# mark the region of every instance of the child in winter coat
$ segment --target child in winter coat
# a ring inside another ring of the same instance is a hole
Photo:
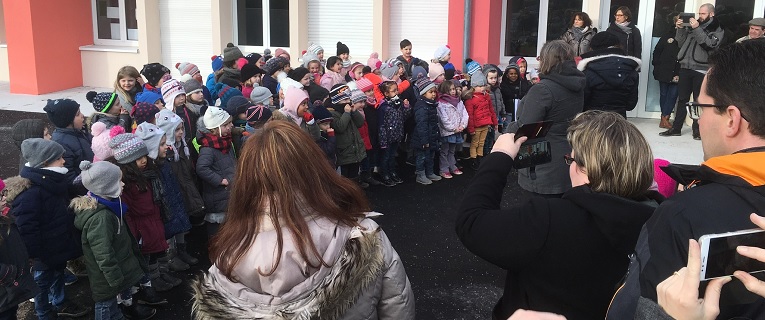
[[[468,123],[468,114],[463,103],[458,96],[455,84],[451,81],[445,81],[438,87],[439,93],[438,105],[437,109],[439,118],[439,125],[441,141],[440,154],[440,175],[448,179],[452,178],[452,174],[457,175],[462,175],[461,171],[456,165],[455,151],[464,143],[463,132],[467,127]]]
[[[316,142],[324,153],[332,168],[337,168],[337,154],[335,130],[331,126],[334,119],[329,110],[324,105],[318,105],[314,108],[314,112],[313,114],[321,132],[322,139]]]
[[[373,168],[378,165],[377,152],[379,149],[378,133],[379,129],[377,125],[377,112],[376,108],[377,102],[375,98],[374,88],[373,84],[367,77],[363,77],[355,82],[358,89],[359,93],[363,94],[364,106],[357,111],[364,117],[364,124],[358,129],[361,135],[364,143],[366,155],[361,163],[360,172],[360,180],[370,185],[379,185],[382,183],[375,179],[372,175]]]
[[[124,187],[122,198],[128,208],[126,219],[130,230],[141,246],[141,252],[148,263],[148,271],[151,284],[157,291],[166,291],[181,284],[181,280],[170,275],[166,265],[167,261],[165,252],[168,248],[165,238],[162,213],[162,185],[153,162],[148,159],[149,152],[143,141],[135,135],[130,133],[125,133],[113,137],[109,144],[113,151],[113,159],[122,170],[122,180]]]
[[[405,71],[406,78],[413,78],[412,73],[413,75],[412,68],[416,66],[420,66],[424,68],[428,67],[427,61],[420,60],[420,59],[412,56],[412,43],[407,39],[403,39],[400,43],[400,48],[401,54],[396,59],[403,63]]]
[[[385,99],[381,103],[378,111],[379,141],[382,154],[380,164],[383,185],[388,186],[392,186],[404,182],[398,175],[395,168],[396,162],[395,157],[398,146],[404,135],[404,119],[409,116],[410,110],[409,101],[400,99],[398,95],[398,85],[392,81],[387,81],[380,84],[380,89],[384,94]]]
[[[245,127],[245,131],[242,135],[242,145],[250,137],[256,134],[265,124],[271,117],[272,113],[269,108],[261,104],[259,105],[255,105],[249,106],[245,112],[245,117],[247,122],[247,126]]]
[[[447,45],[443,45],[436,48],[434,54],[434,58],[431,62],[440,64],[441,67],[444,71],[444,80],[448,81],[453,79],[455,75],[456,69],[452,63],[450,63],[451,53],[451,48]]]
[[[65,174],[71,197],[79,195],[84,195],[86,191],[80,184],[75,184],[75,179],[80,175],[79,162],[86,160],[91,161],[94,155],[91,149],[91,144],[92,136],[84,129],[85,121],[85,117],[80,110],[80,106],[76,101],[68,99],[57,99],[55,100],[49,100],[44,108],[48,118],[56,127],[52,134],[52,140],[64,147],[64,167],[68,169]]]
[[[249,97],[254,87],[260,86],[262,76],[265,72],[253,64],[246,64],[242,67],[241,72],[242,92],[245,97]]]
[[[103,161],[95,163],[83,161],[81,165],[83,185],[89,190],[88,194],[72,200],[70,206],[74,211],[74,226],[82,232],[81,238],[85,264],[88,274],[92,297],[95,302],[96,319],[119,319],[124,315],[131,319],[147,319],[155,314],[156,310],[134,302],[132,298],[132,286],[139,283],[144,274],[140,250],[137,243],[124,223],[128,208],[120,199],[123,184],[114,182],[121,180],[122,173],[119,167],[109,162]],[[122,307],[118,309],[118,300]]]
[[[363,108],[366,100],[366,96],[358,90],[355,95],[355,100],[352,100],[353,92],[345,85],[336,85],[330,93],[331,99],[327,107],[334,119],[332,123],[337,141],[337,163],[341,168],[341,175],[354,181],[364,188],[369,186],[367,183],[360,181],[359,175],[360,163],[366,156],[366,150],[359,129],[364,125],[364,117],[358,110]]]
[[[330,91],[335,85],[347,83],[341,73],[343,66],[343,61],[339,57],[333,56],[327,59],[326,70],[320,81],[321,86]]]
[[[200,146],[199,155],[196,165],[197,174],[202,182],[202,193],[205,204],[206,219],[208,234],[211,238],[217,231],[220,225],[225,219],[229,195],[229,187],[233,182],[236,169],[236,157],[232,148],[231,130],[233,126],[231,116],[221,108],[213,107],[208,107],[202,119],[203,131],[201,127],[196,139]]]
[[[497,117],[491,101],[490,95],[485,91],[486,84],[486,78],[482,72],[475,72],[470,81],[472,88],[464,92],[462,97],[465,101],[465,105],[468,115],[468,133],[472,134],[470,149],[470,158],[473,159],[473,166],[476,170],[480,163],[480,159],[484,154],[484,145],[488,132],[492,126],[495,131],[498,124]]]
[[[341,42],[338,41],[336,45],[337,50],[336,51],[336,56],[340,59],[342,64],[342,68],[339,73],[344,75],[348,73],[353,62],[350,60],[349,47]]]
[[[98,93],[94,91],[89,91],[86,96],[87,100],[93,104],[94,112],[90,119],[92,127],[92,123],[100,122],[104,123],[108,129],[116,125],[121,126],[127,130],[132,130],[132,119],[127,110],[122,107],[120,100],[115,92],[104,92]]]
[[[363,76],[363,70],[364,66],[363,64],[359,62],[355,62],[348,68],[348,72],[344,75],[346,83],[349,83],[355,81],[359,79]]]
[[[501,76],[500,72],[497,66],[490,64],[485,64],[482,69],[487,81],[487,85],[486,92],[490,95],[492,106],[498,119],[498,125],[496,129],[490,127],[484,146],[484,154],[488,154],[493,146],[497,132],[502,132],[501,124],[506,120],[506,115],[501,92],[499,87],[500,83],[499,79]]]
[[[12,216],[7,215],[6,209],[5,188],[6,184],[0,179],[0,192],[4,192],[0,199],[0,210],[2,210],[2,215],[0,215],[0,274],[4,275],[0,282],[0,287],[4,288],[0,292],[0,319],[16,319],[19,304],[33,297],[39,293],[39,289],[34,281],[33,275],[29,272],[32,266],[25,246],[23,240]],[[9,179],[9,185],[12,179],[19,180],[20,177]]]
[[[146,122],[150,123],[155,124],[156,114],[165,109],[166,108],[158,108],[156,105],[143,102],[138,102],[133,108],[131,112],[134,122],[134,127],[136,127],[142,123]]]
[[[141,79],[141,75],[135,67],[131,66],[124,66],[119,69],[114,85],[114,89],[117,94],[121,104],[129,113],[132,107],[135,103],[136,94],[142,91],[142,87],[137,79]]]
[[[65,149],[56,142],[39,138],[30,138],[21,143],[22,154],[27,161],[21,173],[19,180],[12,185],[9,183],[7,199],[11,202],[11,213],[14,217],[30,258],[33,262],[34,279],[40,291],[35,297],[35,312],[39,319],[55,319],[57,315],[82,316],[89,311],[67,301],[63,290],[66,262],[83,255],[79,236],[74,230],[74,217],[68,210],[69,196],[67,192],[69,182],[66,176],[68,170],[64,165]]]
[[[175,109],[175,113],[182,119],[183,128],[184,132],[189,133],[185,138],[186,145],[192,145],[192,142],[198,129],[197,124],[208,104],[204,98],[202,85],[192,79],[183,83],[183,90],[186,94],[186,103],[182,106],[180,106]],[[190,154],[192,161],[196,161],[197,154],[194,149]]]
[[[161,95],[161,88],[165,81],[171,79],[170,70],[162,64],[154,62],[154,63],[145,64],[140,72],[147,80],[143,87],[143,91],[151,91]],[[171,102],[165,101],[166,104]]]
[[[529,90],[531,86],[531,82],[522,77],[521,74],[520,67],[515,64],[509,64],[505,70],[500,86],[500,90],[505,109],[506,119],[502,127],[507,128],[510,122],[515,121],[515,108],[516,102],[523,98]]]
[[[284,106],[280,109],[273,113],[275,114],[279,113],[289,118],[310,135],[315,141],[319,141],[321,138],[320,131],[312,114],[308,112],[309,98],[308,94],[305,90],[293,87],[288,87],[285,93]]]
[[[177,80],[173,79],[169,79],[162,84],[162,96],[165,103],[165,107],[173,111],[175,111],[185,106],[186,102],[186,93],[184,88],[182,84]],[[200,89],[201,91],[201,85],[199,85]],[[203,95],[202,96],[202,100],[204,100]]]
[[[439,148],[439,142],[440,138],[439,129],[439,121],[437,109],[437,89],[434,83],[427,78],[423,77],[416,82],[416,86],[420,94],[420,98],[415,105],[414,110],[414,114],[415,124],[410,142],[411,148],[414,150],[416,159],[416,182],[421,184],[428,185],[435,181],[440,181],[442,178],[434,172],[434,159],[435,153]]]
[[[21,148],[21,143],[28,138],[43,138],[51,141],[52,135],[51,137],[52,129],[43,119],[22,119],[15,123],[11,129],[13,142],[17,147],[20,152]],[[19,175],[26,161],[19,151]]]

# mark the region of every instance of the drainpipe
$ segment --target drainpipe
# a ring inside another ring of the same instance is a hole
[[[466,64],[464,60],[469,57],[470,23],[472,22],[470,21],[472,6],[472,0],[464,0],[464,13],[463,44],[463,55],[462,62],[463,66],[462,70],[467,70]]]

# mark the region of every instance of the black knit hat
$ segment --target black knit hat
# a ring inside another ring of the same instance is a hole
[[[150,64],[145,64],[140,72],[147,80],[149,84],[155,87],[165,74],[170,73],[169,69],[163,65],[159,63],[148,63]]]
[[[49,99],[46,105],[43,109],[46,113],[50,121],[58,128],[65,128],[72,124],[76,115],[79,110],[80,106],[76,101],[69,99],[57,99],[53,100]]]
[[[309,97],[311,103],[315,103],[316,101],[323,102],[329,95],[329,91],[325,88],[315,83],[311,83],[308,87]]]
[[[344,53],[348,53],[349,55],[349,50],[348,46],[338,41],[337,44],[337,56],[338,56]]]
[[[240,81],[245,82],[252,77],[259,74],[265,74],[265,71],[255,65],[256,64],[246,63],[241,69],[241,77]]]
[[[608,32],[597,32],[591,40],[591,46],[592,50],[596,50],[605,49],[610,47],[619,45],[619,40],[617,36],[612,33]]]
[[[325,122],[331,121],[333,120],[333,116],[332,115],[325,106],[321,105],[317,105],[314,109],[312,113],[313,116],[316,121],[320,123]]]
[[[221,107],[231,115],[236,118],[239,114],[245,113],[248,107],[252,106],[252,103],[245,97],[240,95],[236,95],[227,100],[226,105]]]
[[[305,75],[309,73],[308,69],[304,67],[299,67],[294,69],[289,72],[288,77],[296,81],[300,82],[300,81]]]
[[[92,103],[94,108],[96,112],[107,113],[115,103],[117,99],[117,94],[114,92],[104,92],[98,93],[94,91],[89,91],[86,95],[87,100]]]
[[[261,54],[257,53],[251,53],[247,55],[244,57],[248,60],[248,64],[256,65],[257,62],[263,57]]]

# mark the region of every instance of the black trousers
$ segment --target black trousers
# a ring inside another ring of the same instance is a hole
[[[342,165],[340,166],[341,170],[341,175],[347,178],[351,179],[355,179],[359,175],[360,163],[350,163],[352,164],[348,164]]]
[[[677,101],[675,118],[673,122],[673,130],[677,131],[681,130],[687,115],[687,108],[686,103],[689,102],[692,93],[695,101],[697,101],[702,83],[705,75],[697,71],[683,68],[681,68],[679,72],[678,93],[678,101]],[[698,120],[693,120],[692,129],[694,134],[699,133]]]

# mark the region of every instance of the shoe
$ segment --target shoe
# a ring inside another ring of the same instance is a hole
[[[168,249],[167,254],[167,256],[169,259],[167,263],[169,270],[176,272],[185,271],[187,270],[191,267],[181,259],[177,257],[177,255],[176,251],[172,249]]]
[[[457,169],[452,171],[452,174],[455,175],[462,175],[463,173],[459,168]]]
[[[141,287],[140,291],[134,295],[135,301],[140,304],[149,305],[154,306],[167,304],[169,302],[165,299],[157,295],[155,288],[151,286],[146,287]],[[169,287],[172,288],[172,286]]]
[[[382,181],[381,180],[382,185],[383,185],[387,187],[391,187],[396,185],[396,184],[392,179],[388,177],[384,177]]]
[[[199,262],[198,259],[190,255],[187,251],[187,247],[186,243],[177,243],[176,246],[176,257],[181,259],[182,261],[191,266],[191,265],[195,265]]]
[[[374,186],[381,185],[381,182],[373,178],[371,173],[367,172],[362,172],[361,175],[361,179],[368,184]]]
[[[430,173],[426,175],[426,179],[427,178],[432,181],[438,181],[442,180],[442,177],[433,173]]]
[[[696,140],[701,140],[700,134],[698,133],[693,133],[693,139]]]
[[[432,184],[432,181],[426,177],[425,173],[423,172],[417,172],[416,175],[416,182],[424,185],[428,185]]]
[[[68,286],[69,286],[77,282],[78,281],[78,277],[72,273],[72,272],[67,269],[65,269],[64,279],[65,281],[65,285]]]
[[[403,180],[396,174],[392,174],[391,177],[391,179],[394,183],[399,184],[403,183]]]
[[[164,281],[171,285],[173,286],[171,287],[176,287],[180,285],[183,281],[180,279],[173,276],[168,273],[161,273],[160,276],[161,279],[166,280]]]
[[[189,219],[193,227],[199,227],[204,225],[205,223],[204,217],[202,216],[189,216]]]
[[[160,275],[159,277],[151,279],[151,285],[153,289],[157,292],[165,292],[171,290],[173,287],[173,285],[164,280]]]
[[[442,175],[440,176],[446,179],[451,179],[452,177],[452,175],[448,172],[443,172],[439,174]]]
[[[669,129],[665,131],[659,133],[660,136],[681,136],[681,130]]]
[[[473,168],[471,169],[477,170],[480,166],[480,157],[477,157],[473,159],[471,167]]]
[[[66,269],[73,274],[78,277],[87,277],[87,270],[84,262],[82,257],[73,260],[67,261],[67,264]]]
[[[121,305],[120,304],[120,308],[124,317],[128,319],[135,320],[144,320],[151,319],[156,313],[156,309],[144,306],[140,304],[135,303],[129,306]]]
[[[669,120],[670,116],[662,116],[661,119],[659,126],[661,128],[667,129],[671,129],[672,128],[672,124]]]
[[[64,307],[57,311],[57,317],[71,317],[75,318],[84,316],[90,312],[90,309],[76,304],[71,302],[69,302],[64,305]]]

